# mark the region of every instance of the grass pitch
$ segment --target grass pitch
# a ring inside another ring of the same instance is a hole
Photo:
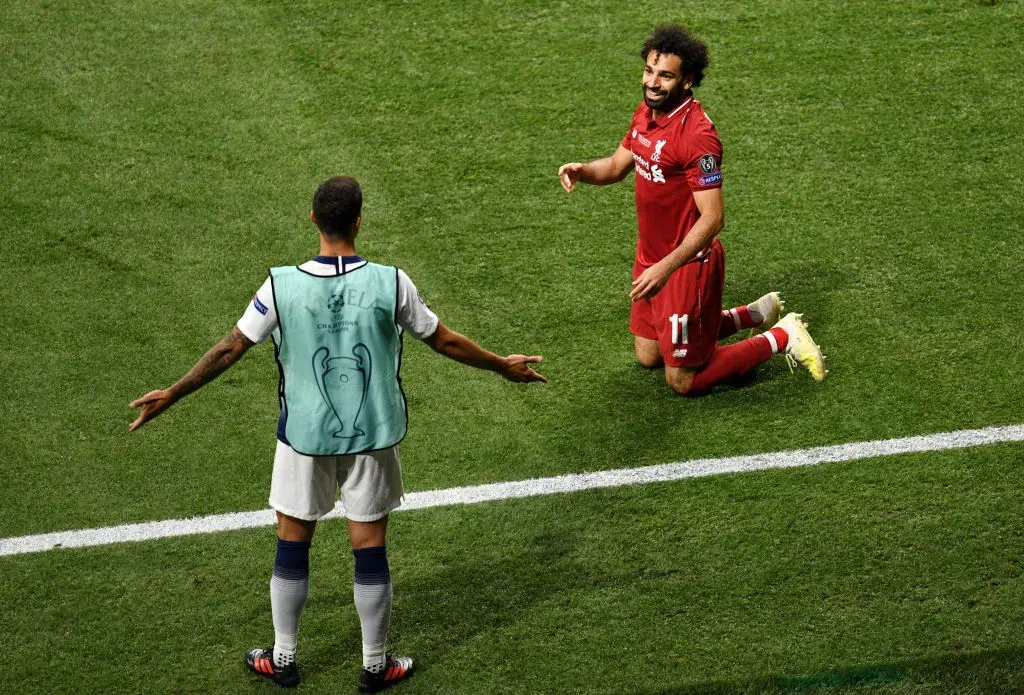
[[[0,9],[0,357],[0,537],[257,508],[265,504],[276,415],[276,370],[268,347],[259,348],[219,380],[129,438],[127,401],[175,379],[231,327],[271,265],[302,262],[315,252],[315,233],[305,218],[314,186],[333,173],[354,174],[365,188],[363,255],[405,268],[443,321],[495,351],[542,353],[549,385],[525,389],[444,361],[410,339],[403,368],[412,429],[402,448],[407,489],[416,490],[1023,422],[1014,288],[1024,286],[1022,78],[1021,2],[692,3],[669,15],[657,3],[380,3],[6,3]],[[1022,686],[1020,444],[914,457],[395,516],[392,549],[397,595],[393,638],[425,665],[406,692],[1019,692]],[[742,304],[774,288],[808,318],[833,371],[822,387],[773,361],[751,386],[686,401],[634,364],[627,330],[629,273],[635,230],[630,184],[563,194],[554,175],[560,163],[610,154],[639,98],[639,44],[661,20],[683,20],[710,44],[712,64],[699,94],[725,145],[727,304]],[[0,692],[246,692],[265,687],[241,674],[241,653],[268,639],[269,530],[0,559]],[[325,692],[354,681],[358,641],[341,525],[327,523],[317,544],[311,603],[303,622],[304,691]]]

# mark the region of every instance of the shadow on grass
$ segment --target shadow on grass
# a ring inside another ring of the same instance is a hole
[[[538,529],[524,538],[522,544],[484,558],[475,556],[453,557],[440,572],[419,577],[402,587],[404,611],[402,618],[405,629],[413,629],[430,640],[429,661],[444,663],[449,661],[448,653],[471,642],[480,635],[518,622],[532,608],[566,592],[567,588],[580,589],[594,588],[598,581],[593,568],[581,565],[571,558],[573,534]],[[543,571],[523,572],[524,568],[543,568]]]
[[[524,612],[565,592],[567,587],[587,589],[601,583],[593,568],[570,559],[573,540],[571,534],[539,529],[524,536],[522,543],[482,557],[474,553],[457,552],[443,558],[431,571],[421,573],[409,567],[396,584],[396,615],[393,619],[392,643],[412,648],[404,635],[414,636],[418,672],[428,672],[433,664],[451,663],[451,653],[464,648],[482,635],[518,622]],[[311,662],[326,661],[332,653],[358,654],[361,646],[359,624],[352,621],[343,625],[330,644],[322,645],[324,651],[307,651]],[[318,610],[326,614],[351,601],[351,595],[342,590],[335,595],[321,598]],[[473,529],[482,538],[486,538],[486,531]],[[524,572],[523,567],[546,570]]]
[[[744,447],[734,448],[730,433],[762,408],[769,407],[774,387],[764,388],[764,382],[773,378],[776,365],[765,365],[731,384],[721,386],[707,396],[689,398],[676,393],[666,384],[662,369],[647,370],[635,363],[630,356],[602,369],[581,392],[587,395],[571,404],[561,415],[551,434],[555,455],[563,460],[576,462],[575,470],[589,471],[638,466],[696,457],[745,453]]]
[[[1024,646],[999,650],[969,653],[948,654],[937,657],[885,664],[860,666],[804,676],[771,676],[744,682],[717,682],[686,685],[659,691],[651,695],[788,695],[792,693],[848,693],[857,692],[940,693],[944,695],[975,693],[992,695],[1024,693]]]
[[[633,352],[633,339],[624,328],[614,336],[608,336],[619,346],[614,359],[579,374],[573,385],[579,395],[563,412],[551,435],[559,457],[577,461],[580,470],[598,470],[703,456],[731,455],[756,450],[757,446],[750,438],[737,436],[738,431],[765,427],[763,413],[773,413],[772,418],[788,418],[796,422],[809,411],[815,413],[807,394],[820,398],[825,392],[809,388],[811,381],[802,367],[794,375],[779,356],[703,396],[694,399],[677,395],[666,383],[663,369],[644,369],[637,364]],[[792,300],[786,308],[804,312],[815,324],[828,321],[831,314],[830,293],[853,282],[841,269],[829,262],[804,262],[789,268],[772,282],[759,279],[731,288],[727,279],[727,291],[731,297],[747,297],[752,300],[765,291],[780,289]],[[752,331],[742,330],[722,343],[730,343],[750,337]],[[756,291],[746,287],[754,284],[761,285]]]

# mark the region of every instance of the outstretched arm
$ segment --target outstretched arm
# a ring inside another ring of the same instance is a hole
[[[619,182],[634,168],[634,162],[632,153],[620,144],[614,153],[609,157],[585,163],[574,162],[565,164],[560,167],[558,173],[561,185],[566,192],[572,192],[577,181],[597,185],[605,185]]]
[[[527,382],[538,381],[547,382],[546,378],[532,369],[528,364],[541,362],[543,358],[538,356],[511,355],[503,357],[486,350],[470,339],[449,329],[439,321],[436,331],[424,341],[438,353],[467,365],[500,373],[505,378],[514,382]]]
[[[131,408],[143,407],[139,417],[130,425],[129,430],[134,431],[163,412],[180,399],[211,381],[237,362],[254,343],[235,326],[229,335],[214,346],[181,379],[168,389],[152,391],[130,403]]]

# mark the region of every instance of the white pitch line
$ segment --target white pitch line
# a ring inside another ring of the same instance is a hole
[[[671,481],[728,473],[817,465],[821,463],[856,460],[901,454],[959,449],[990,444],[1024,441],[1024,424],[901,438],[724,458],[701,459],[629,469],[620,469],[430,491],[408,493],[399,511],[580,491],[589,489]],[[273,510],[264,510],[223,514],[186,519],[159,521],[0,539],[0,556],[39,552],[60,548],[82,547],[269,526],[276,522]],[[337,508],[324,518],[342,517]]]

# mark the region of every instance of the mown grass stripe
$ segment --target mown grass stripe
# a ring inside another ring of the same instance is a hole
[[[874,458],[901,454],[940,451],[1000,443],[1024,441],[1024,425],[1012,425],[899,438],[723,458],[698,459],[631,469],[620,469],[420,492],[409,493],[399,511],[429,508],[579,491],[589,489],[671,481],[729,473],[808,466],[824,463]],[[83,547],[267,526],[276,523],[272,509],[180,519],[130,524],[110,527],[59,532],[0,539],[0,556],[40,552],[60,548]],[[340,510],[336,509],[324,518],[342,517]]]

